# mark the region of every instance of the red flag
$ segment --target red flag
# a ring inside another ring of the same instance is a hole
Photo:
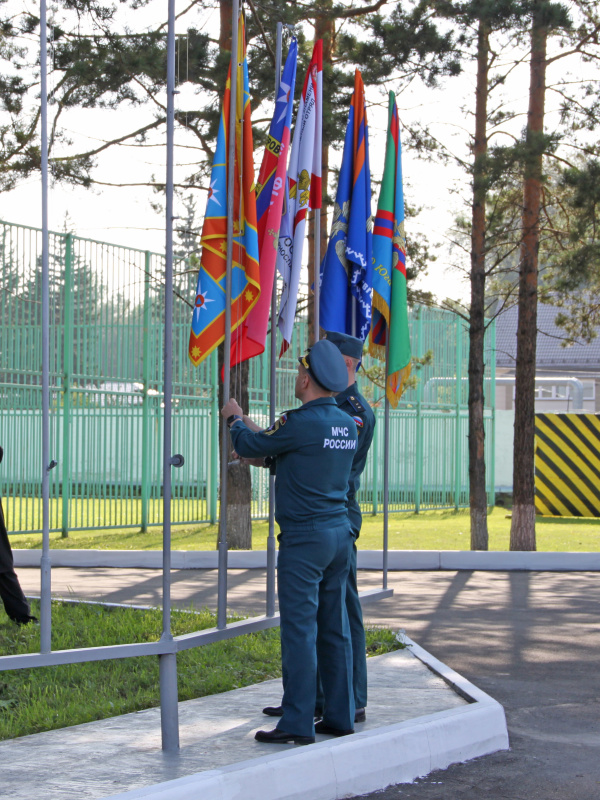
[[[264,350],[269,319],[278,243],[284,197],[296,73],[297,51],[297,39],[292,39],[282,75],[270,129],[256,188],[257,220],[261,296],[232,340],[231,349],[231,366],[261,354]]]

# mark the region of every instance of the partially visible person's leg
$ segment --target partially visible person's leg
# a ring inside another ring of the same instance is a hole
[[[367,673],[366,642],[361,605],[357,585],[357,549],[354,541],[352,547],[351,562],[346,585],[346,606],[352,643],[353,673],[353,684],[354,698],[356,709],[364,709],[367,704]]]
[[[30,608],[20,585],[13,566],[13,557],[6,527],[2,505],[0,500],[0,597],[9,618],[18,623],[23,624],[36,619],[30,615]]]
[[[30,606],[24,595],[14,570],[0,573],[0,597],[4,605],[5,611],[10,619],[20,624],[25,624],[31,621],[37,621],[30,613]]]
[[[337,540],[337,550],[335,558],[324,571],[322,580],[319,587],[317,650],[324,695],[324,724],[338,731],[350,732],[354,727],[354,697],[352,683],[352,646],[345,600],[346,583],[350,565],[352,540],[347,525],[333,530]]]
[[[354,542],[352,549],[351,562],[346,585],[346,606],[352,644],[353,676],[353,687],[355,707],[357,711],[355,721],[363,721],[365,717],[364,709],[367,703],[367,671],[366,642],[361,605],[357,585],[357,550]],[[315,711],[316,715],[321,714],[324,706],[324,698],[318,663],[317,674],[317,693]]]
[[[278,723],[277,729],[302,736],[314,736],[314,710],[316,690],[316,657],[317,613],[320,583],[324,569],[334,559],[336,548],[333,538],[326,534],[311,531],[287,535],[286,531],[281,534],[278,561],[278,594],[279,598],[283,685],[284,691],[282,703],[283,714]]]

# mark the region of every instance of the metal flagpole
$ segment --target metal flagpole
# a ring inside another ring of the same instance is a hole
[[[314,271],[313,315],[314,335],[314,340],[315,344],[319,340],[320,328],[320,261],[321,225],[322,201],[322,184],[321,186],[321,207],[315,210],[314,239],[313,255]],[[322,172],[322,152],[319,156],[321,164],[321,174]],[[318,139],[322,144],[322,129]],[[321,110],[321,128],[322,126],[322,108]]]
[[[235,174],[235,142],[237,103],[238,37],[239,0],[233,0],[232,19],[231,71],[230,92],[227,186],[227,231],[226,276],[225,327],[224,354],[224,386],[223,391],[224,403],[228,403],[230,392],[231,303],[232,294],[231,279],[233,248],[234,180]],[[222,426],[221,459],[221,494],[218,553],[218,593],[217,628],[221,629],[226,627],[227,585],[227,481],[229,438],[226,426]]]
[[[273,616],[275,612],[275,583],[276,557],[274,505],[274,476],[269,474],[269,521],[267,545],[267,576],[266,599],[266,616]],[[270,369],[270,423],[274,424],[276,409],[276,372],[277,314],[277,269],[275,266],[271,303]],[[277,102],[281,76],[282,52],[282,36],[283,24],[278,21],[277,26],[276,40],[275,97]]]
[[[161,641],[172,640],[171,625],[171,587],[170,582],[171,560],[171,466],[182,466],[183,460],[181,456],[171,456],[172,438],[172,333],[173,275],[173,187],[174,143],[175,48],[175,0],[168,0],[167,71],[167,134],[165,278],[164,382],[163,489],[163,606],[162,621],[163,625]],[[176,653],[159,655],[159,677],[160,685],[162,750],[173,751],[179,748],[177,675]]]
[[[383,581],[382,588],[387,590],[388,580],[388,498],[389,476],[389,448],[390,408],[389,400],[387,396],[387,381],[389,362],[389,333],[390,329],[388,325],[386,333],[385,384],[384,429],[384,465],[383,488],[383,562],[382,566],[383,576]]]
[[[41,130],[42,227],[42,496],[43,532],[41,566],[40,637],[40,652],[46,653],[51,651],[51,567],[49,541],[49,473],[55,464],[50,464],[50,401],[49,378],[50,341],[49,326],[49,241],[48,218],[48,134],[47,111],[47,17],[46,0],[41,0],[40,8]]]
[[[313,312],[314,332],[314,339],[315,343],[319,340],[320,326],[320,256],[321,216],[322,208],[318,208],[315,214],[314,237],[314,308]]]

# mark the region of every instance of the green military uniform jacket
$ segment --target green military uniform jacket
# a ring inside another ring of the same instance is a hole
[[[351,525],[352,534],[358,539],[362,523],[362,516],[356,496],[360,486],[360,478],[364,470],[368,452],[373,439],[375,424],[375,416],[370,406],[366,400],[358,391],[356,382],[335,397],[338,407],[352,417],[356,423],[358,435],[358,444],[355,452],[349,480],[347,500],[348,510],[348,515]]]
[[[231,426],[230,431],[234,449],[242,457],[277,457],[275,489],[275,517],[282,531],[305,530],[317,530],[326,526],[331,527],[343,524],[347,518],[346,500],[349,477],[357,447],[358,439],[355,422],[339,408],[334,397],[323,397],[308,402],[296,409],[286,412],[266,431],[254,432],[238,421]]]

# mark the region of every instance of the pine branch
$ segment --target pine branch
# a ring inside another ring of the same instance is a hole
[[[253,0],[248,0],[253,16],[260,30],[263,40],[268,51],[271,57],[271,59],[274,69],[276,66],[276,56],[272,48],[267,36],[266,32],[257,12]]]
[[[593,29],[578,43],[576,47],[569,51],[565,51],[564,53],[560,53],[553,57],[545,60],[546,67],[556,61],[571,55],[578,54],[582,54],[584,45],[595,39],[600,31],[600,23],[595,25]]]
[[[159,119],[135,131],[129,133],[123,136],[109,141],[105,141],[101,146],[92,150],[73,156],[67,156],[51,158],[53,162],[68,161],[73,159],[86,158],[92,157],[112,146],[112,145],[119,144],[132,138],[143,134],[148,131],[156,128],[165,122],[165,118]],[[121,184],[124,185],[150,185],[148,184]]]
[[[353,8],[342,11],[336,10],[335,18],[342,18],[346,19],[358,16],[362,16],[377,11],[383,6],[387,4],[388,0],[376,0],[378,1],[370,6],[357,8]]]

